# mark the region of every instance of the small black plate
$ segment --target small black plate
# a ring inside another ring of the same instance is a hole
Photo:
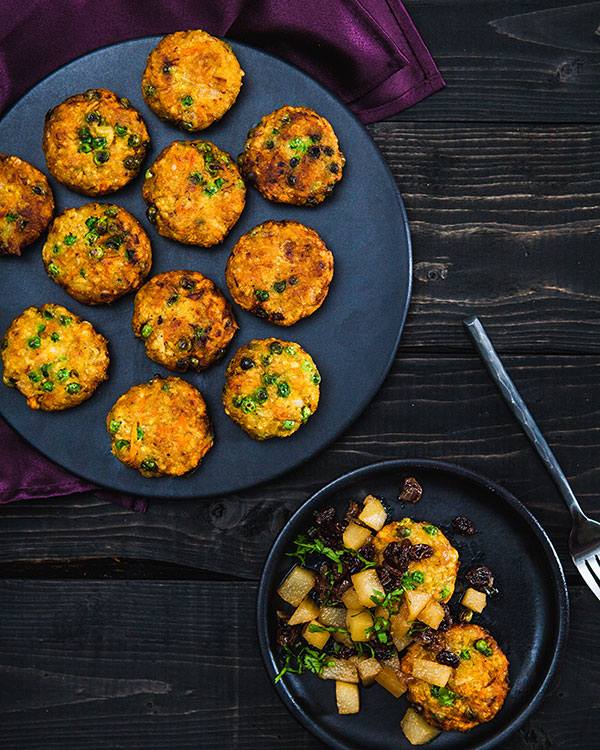
[[[99,200],[123,206],[141,221],[150,237],[154,255],[151,276],[167,270],[190,269],[205,273],[229,296],[225,281],[225,263],[237,239],[261,221],[292,218],[315,228],[335,256],[335,271],[330,291],[322,307],[312,316],[288,328],[272,325],[233,305],[240,328],[222,361],[203,373],[183,376],[203,392],[215,429],[215,445],[193,476],[181,478],[146,478],[112,457],[104,418],[117,399],[133,385],[168,371],[151,361],[131,330],[134,294],[130,294],[110,306],[86,306],[75,301],[46,276],[40,253],[46,234],[18,257],[1,257],[0,337],[13,318],[29,306],[52,302],[61,304],[92,323],[109,341],[110,363],[109,378],[88,401],[73,409],[52,413],[29,410],[21,394],[0,384],[0,413],[24,438],[56,463],[88,480],[124,492],[173,498],[198,497],[230,493],[271,479],[308,459],[333,440],[356,419],[378,390],[392,364],[407,311],[411,285],[411,256],[409,232],[403,205],[389,168],[366,130],[346,107],[304,73],[276,58],[239,43],[230,42],[246,74],[238,101],[222,120],[192,137],[161,121],[145,106],[139,89],[147,55],[159,41],[159,36],[125,42],[93,52],[58,70],[27,93],[0,122],[0,152],[18,155],[48,173],[41,147],[45,112],[71,95],[96,87],[106,87],[125,97],[143,114],[153,142],[141,175],[126,188]],[[283,105],[307,105],[330,120],[348,161],[342,179],[326,202],[312,209],[266,202],[254,189],[248,188],[246,209],[224,243],[210,248],[188,247],[161,237],[146,219],[141,190],[144,172],[164,146],[177,139],[207,139],[236,157],[243,149],[248,129],[264,115]],[[322,375],[321,402],[316,414],[293,437],[258,442],[251,439],[225,415],[221,401],[225,367],[237,349],[251,339],[272,336],[297,342],[312,355]],[[94,200],[73,193],[50,177],[58,212]]]
[[[294,563],[285,553],[293,550],[293,539],[312,525],[314,511],[333,505],[341,518],[350,499],[360,501],[370,493],[388,502],[393,521],[407,516],[437,524],[459,551],[461,564],[455,593],[449,606],[457,612],[464,572],[476,564],[486,564],[493,572],[500,592],[474,621],[489,629],[509,659],[510,690],[502,709],[493,720],[466,733],[444,732],[430,744],[433,749],[471,750],[489,748],[508,736],[529,716],[541,700],[566,638],[569,616],[567,588],[560,562],[545,532],[525,507],[506,490],[482,476],[452,464],[429,460],[389,460],[358,469],[331,482],[305,502],[284,527],[267,558],[259,587],[257,613],[260,650],[271,681],[280,669],[276,643],[275,611],[284,604],[275,591]],[[389,750],[411,747],[401,731],[400,722],[409,704],[404,697],[396,699],[377,685],[361,691],[361,710],[357,715],[341,716],[337,714],[334,683],[309,674],[287,674],[275,686],[279,695],[296,718],[319,739],[340,750],[362,750],[366,747]],[[397,500],[404,477],[414,476],[423,487],[423,498],[415,506]],[[452,532],[451,519],[460,514],[471,518],[477,532],[470,538]]]

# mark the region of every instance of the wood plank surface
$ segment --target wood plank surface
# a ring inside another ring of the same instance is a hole
[[[600,353],[600,296],[598,287],[600,232],[600,126],[474,125],[447,123],[385,123],[370,126],[370,131],[391,168],[406,205],[414,252],[413,297],[401,345],[405,352],[472,351],[461,328],[460,321],[472,313],[480,314],[500,353],[542,351],[546,353]]]
[[[148,750],[216,748],[231,750],[315,750],[322,747],[290,716],[268,682],[258,652],[253,616],[256,586],[249,583],[3,581],[0,585],[0,684],[11,688],[0,691],[0,716],[3,750],[39,750],[42,736],[45,750]],[[600,702],[600,687],[592,654],[600,635],[597,601],[583,588],[574,590],[571,632],[566,655],[539,711],[517,735],[499,747],[505,750],[576,750],[571,740],[593,731],[594,713]],[[577,700],[585,685],[586,702]],[[223,615],[223,604],[230,609],[226,619]]]
[[[414,457],[446,459],[483,473],[503,485],[521,499],[537,517],[552,538],[568,571],[572,571],[566,547],[569,516],[550,479],[495,389],[477,357],[398,357],[380,392],[360,419],[336,442],[308,464],[263,487],[229,496],[202,501],[152,501],[147,515],[129,512],[88,495],[78,498],[56,498],[43,501],[29,501],[0,506],[0,562],[115,557],[165,561],[250,579],[258,577],[265,557],[281,526],[306,497],[340,474],[381,459]],[[591,515],[600,519],[600,509],[595,501],[600,483],[598,415],[600,406],[597,385],[600,375],[600,357],[539,356],[507,356],[506,365],[566,471],[575,492]]]
[[[556,0],[406,0],[405,5],[437,64],[448,87],[398,116],[402,120],[486,120],[497,121],[598,122],[600,118],[600,38],[597,31],[600,21],[600,2],[562,2]]]

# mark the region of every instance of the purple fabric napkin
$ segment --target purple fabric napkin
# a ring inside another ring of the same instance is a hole
[[[162,0],[156,3],[135,0],[0,0],[0,112],[13,103],[40,79],[64,64],[88,52],[109,44],[137,37],[162,34],[190,28],[202,28],[217,36],[227,36],[259,47],[293,63],[306,71],[336,94],[366,123],[387,117],[413,105],[446,85],[400,0],[219,0]]]
[[[227,36],[264,49],[302,68],[343,100],[365,124],[387,117],[415,104],[446,85],[400,0],[165,0],[150,3],[139,0],[0,0],[0,112],[4,111],[37,82],[62,65],[86,53],[112,43],[143,36],[163,34],[198,27],[218,36]],[[97,495],[134,510],[146,510],[146,501],[101,490],[67,473],[37,453],[0,418],[0,503],[30,498],[51,497],[92,490]]]

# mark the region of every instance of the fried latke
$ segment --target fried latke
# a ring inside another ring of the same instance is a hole
[[[184,372],[189,369],[198,371],[206,369],[220,359],[238,327],[229,302],[211,280],[196,271],[170,271],[159,274],[148,281],[138,292],[135,299],[132,326],[135,335],[144,341],[147,355],[153,360],[174,371]]]
[[[261,119],[259,123],[249,131],[244,151],[238,158],[242,173],[259,191],[267,199],[282,203],[301,205],[315,205],[323,201],[331,192],[337,182],[341,179],[345,158],[339,148],[338,140],[329,122],[309,108],[284,106]]]
[[[112,302],[130,291],[139,287],[149,273],[152,261],[152,254],[149,239],[139,222],[126,210],[117,206],[97,203],[90,203],[80,207],[68,209],[55,219],[50,229],[43,251],[44,266],[50,278],[64,288],[66,292],[82,303],[97,304]]]
[[[34,242],[47,227],[54,213],[54,202],[53,195],[45,175],[29,163],[15,156],[0,154],[0,255],[20,255],[22,248]]]
[[[61,410],[75,406],[90,397],[101,382],[106,379],[109,360],[106,339],[95,330],[91,324],[60,305],[46,304],[41,307],[30,307],[12,321],[0,345],[4,369],[3,381],[7,386],[16,387],[26,398],[30,409]]]
[[[134,386],[118,399],[107,416],[106,425],[111,438],[111,448],[113,453],[121,462],[148,477],[168,476],[180,476],[195,470],[214,442],[213,431],[204,400],[200,392],[186,381],[172,376],[165,378],[156,375],[150,381]]]
[[[271,338],[262,340],[253,340],[239,349],[227,367],[223,398],[225,413],[255,440],[290,436],[308,419],[318,406],[321,377],[310,355],[296,343]]]
[[[447,602],[453,594],[459,565],[457,551],[439,528],[425,521],[420,523],[409,518],[405,518],[400,521],[392,522],[386,525],[378,532],[373,541],[374,546],[380,561],[383,559],[383,552],[388,544],[408,538],[413,545],[422,544],[427,544],[434,550],[431,557],[409,563],[408,573],[419,571],[425,575],[424,582],[418,586],[419,591],[429,592],[437,601]]]
[[[58,180],[77,193],[94,196],[114,192],[129,183],[139,172],[149,144],[149,135],[140,113],[134,109],[129,101],[106,89],[100,88],[72,96],[47,113],[43,137],[43,147],[49,171]]]
[[[169,121],[190,132],[204,129],[227,112],[236,100],[242,84],[243,72],[229,44],[201,30],[190,30],[172,33],[164,37],[148,57],[142,80],[142,93],[147,104],[154,113],[164,120]]]
[[[432,653],[417,643],[411,643],[401,661],[401,670],[406,679],[408,687],[407,699],[422,711],[423,718],[429,723],[444,730],[467,731],[480,723],[492,720],[502,706],[509,688],[508,673],[508,660],[492,636],[482,627],[472,624],[455,624],[444,634],[450,651],[460,657],[460,665],[453,670],[445,688],[438,689],[423,680],[411,676],[414,659],[432,660]],[[474,644],[483,641],[491,653],[485,656]]]
[[[245,202],[246,189],[238,169],[229,155],[212,144],[204,141],[175,141],[163,149],[152,166],[146,172],[146,178],[143,187],[143,197],[148,206],[146,213],[149,220],[155,224],[159,234],[183,243],[207,247],[221,242],[241,215]]]
[[[265,221],[239,239],[227,261],[226,278],[229,289],[234,299],[242,308],[279,325],[288,326],[310,315],[318,309],[326,297],[333,274],[333,256],[317,233],[312,229],[294,221]]]

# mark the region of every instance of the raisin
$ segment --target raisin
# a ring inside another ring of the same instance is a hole
[[[345,659],[344,660],[348,659],[356,654],[356,649],[351,647],[347,645],[341,644],[335,654],[337,658]]]
[[[358,502],[354,501],[350,501],[349,505],[344,518],[349,521],[358,517],[362,509],[362,507]]]
[[[456,516],[452,521],[452,526],[455,532],[462,535],[469,536],[473,535],[475,530],[471,520],[464,516]]]
[[[409,539],[405,539],[400,542],[392,542],[385,547],[383,554],[384,560],[388,565],[396,570],[400,574],[407,571],[411,557],[412,544]]]
[[[460,657],[456,654],[448,650],[442,650],[436,654],[436,661],[441,664],[454,668],[458,667],[460,663]]]
[[[492,572],[485,566],[478,566],[473,568],[466,573],[465,578],[469,585],[475,588],[493,587],[494,578]]]
[[[292,646],[297,640],[301,632],[302,625],[289,626],[287,618],[283,613],[279,612],[277,614],[277,643],[281,646]]]
[[[382,660],[391,658],[393,652],[391,647],[379,643],[377,643],[372,645],[374,656],[377,660]]]
[[[317,535],[324,544],[334,549],[339,549],[343,548],[342,535],[347,525],[347,521],[335,521],[335,509],[331,507],[318,512],[315,517]]]
[[[421,631],[411,632],[413,639],[427,650],[437,654],[447,649],[447,643],[444,636],[430,628],[427,628]]]
[[[426,544],[411,545],[413,546],[410,550],[410,560],[417,561],[431,557],[433,555],[434,551],[432,547]]]
[[[409,477],[404,480],[401,492],[398,498],[404,502],[408,502],[415,505],[421,498],[423,491],[421,486],[414,477]]]

